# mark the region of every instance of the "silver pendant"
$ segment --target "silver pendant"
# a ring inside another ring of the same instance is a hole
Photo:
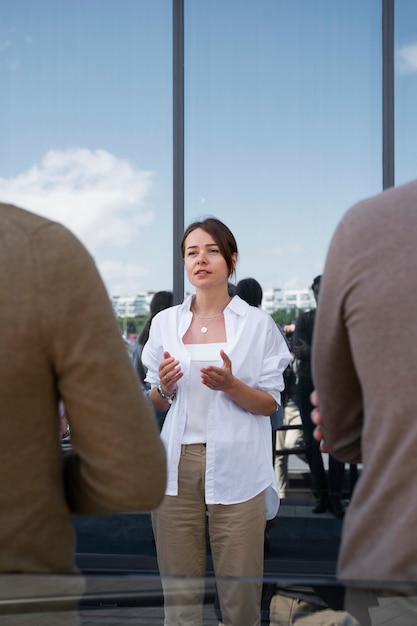
[[[205,334],[205,332],[206,334],[208,330],[206,326],[202,326],[204,327],[201,327],[201,333]]]

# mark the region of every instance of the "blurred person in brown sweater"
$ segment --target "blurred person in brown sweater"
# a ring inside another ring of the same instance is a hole
[[[347,585],[345,607],[365,626],[378,624],[417,625],[417,544],[415,538],[417,523],[417,447],[415,371],[417,360],[417,343],[414,339],[413,320],[417,319],[417,300],[415,292],[417,277],[417,180],[363,201],[351,208],[341,220],[331,241],[324,270],[313,343],[313,376],[317,392],[322,424],[317,435],[323,436],[327,450],[342,462],[353,463],[362,462],[362,470],[345,516],[337,571],[339,579]]]

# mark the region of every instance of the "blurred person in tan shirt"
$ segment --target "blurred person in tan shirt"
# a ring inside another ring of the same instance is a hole
[[[83,587],[75,566],[75,535],[71,520],[72,513],[92,515],[155,509],[163,498],[166,479],[166,458],[152,410],[147,404],[125,348],[106,290],[90,255],[75,237],[63,226],[12,205],[0,204],[0,245],[2,305],[0,309],[0,387],[1,409],[0,432],[0,599],[16,598],[14,611],[25,611],[19,599],[25,596],[74,594]],[[71,431],[72,450],[63,454],[60,446],[58,408],[60,399],[64,404]],[[42,616],[38,605],[34,623],[48,624],[49,613]],[[0,622],[7,625],[7,606],[1,606]],[[78,623],[75,610],[72,622],[68,613],[66,624]],[[32,624],[26,615],[23,623]]]

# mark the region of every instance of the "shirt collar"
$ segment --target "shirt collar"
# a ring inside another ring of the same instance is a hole
[[[241,316],[245,315],[249,307],[248,303],[241,299],[239,296],[235,295],[231,300],[225,309],[225,313],[229,311]],[[194,295],[190,295],[183,301],[182,306],[183,310],[191,312],[191,307],[193,296]]]

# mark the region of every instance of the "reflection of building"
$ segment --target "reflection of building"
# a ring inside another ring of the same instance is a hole
[[[275,311],[285,309],[309,309],[315,307],[315,300],[312,292],[309,288],[287,290],[280,288],[269,288],[264,291],[262,304],[262,308],[266,311],[271,314]],[[155,292],[141,292],[137,294],[129,296],[111,296],[112,305],[116,316],[122,318],[145,316],[149,314],[151,300]]]
[[[289,309],[309,309],[315,307],[315,301],[312,291],[308,288],[287,290],[279,288],[269,288],[264,291],[262,304],[262,308],[271,314],[276,310]]]
[[[112,305],[116,316],[121,318],[130,317],[146,316],[149,314],[150,304],[153,294],[148,292],[143,292],[129,296],[111,296]]]

